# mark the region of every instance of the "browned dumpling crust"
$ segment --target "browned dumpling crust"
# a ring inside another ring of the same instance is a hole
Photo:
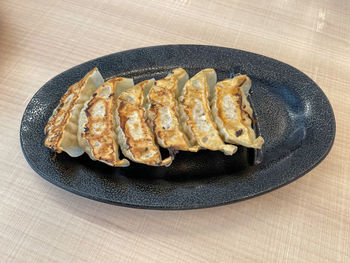
[[[188,79],[188,74],[183,68],[176,68],[165,79],[157,80],[151,88],[147,96],[148,99],[147,108],[148,117],[150,121],[150,125],[157,139],[158,144],[162,147],[171,150],[176,151],[180,150],[185,151],[197,152],[199,149],[199,145],[192,145],[183,131],[179,119],[179,112],[177,99],[179,91],[182,89]]]
[[[170,165],[172,161],[171,157],[162,160],[161,154],[155,140],[153,133],[146,120],[147,117],[145,107],[145,94],[154,83],[154,79],[144,81],[121,93],[117,100],[116,118],[118,141],[124,156],[135,162],[155,166],[166,166]]]
[[[211,103],[211,108],[214,119],[218,127],[220,134],[224,139],[227,142],[253,148],[261,149],[264,142],[263,138],[260,135],[257,139],[255,133],[252,127],[253,118],[252,117],[253,111],[247,99],[251,85],[251,81],[249,77],[245,75],[240,75],[231,79],[227,79],[216,84]]]
[[[103,162],[111,166],[120,167],[125,167],[130,165],[129,161],[125,159],[120,160],[119,155],[119,148],[117,140],[115,117],[116,101],[118,88],[121,89],[129,88],[133,86],[133,80],[124,78],[112,78],[99,87],[89,100],[85,104],[81,111],[79,119],[78,136],[79,144],[90,157],[91,159]]]
[[[78,122],[80,112],[84,104],[96,90],[104,81],[97,68],[92,69],[85,77],[78,82],[70,86],[66,93],[64,94],[49,120],[45,128],[46,138],[44,142],[45,146],[59,153],[64,151],[73,157],[77,157],[85,152],[80,148],[77,138]]]
[[[214,87],[216,82],[216,73],[214,69],[204,69],[198,73],[188,81],[183,89],[179,98],[179,104],[180,108],[181,120],[184,129],[192,144],[197,144],[202,148],[212,150],[214,151],[219,150],[223,152],[227,155],[231,155],[237,151],[237,147],[233,145],[229,145],[224,143],[220,136],[211,114],[208,100],[210,89]]]

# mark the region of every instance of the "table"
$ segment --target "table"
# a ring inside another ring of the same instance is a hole
[[[0,106],[0,262],[238,262],[350,262],[350,151],[348,147],[350,123],[350,2],[346,0],[307,0],[303,1],[289,0],[251,1],[233,0],[208,1],[186,0],[161,1],[59,0],[2,0],[0,10],[0,83],[1,87]],[[86,199],[67,192],[45,181],[32,170],[25,160],[20,148],[19,129],[22,114],[31,97],[48,80],[66,69],[99,56],[138,47],[182,43],[217,45],[250,51],[274,58],[294,66],[307,74],[322,88],[333,106],[337,122],[337,136],[330,154],[319,166],[294,183],[257,198],[225,206],[207,209],[184,211],[162,211],[140,210],[113,206]]]

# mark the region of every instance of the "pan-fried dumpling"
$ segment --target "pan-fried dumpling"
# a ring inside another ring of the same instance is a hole
[[[208,98],[210,90],[215,86],[216,80],[216,73],[214,69],[204,69],[198,73],[188,81],[183,89],[179,98],[179,105],[181,117],[181,121],[185,131],[190,139],[192,145],[198,144],[202,148],[212,150],[219,150],[223,152],[227,155],[231,155],[237,151],[237,147],[233,145],[228,145],[224,143],[220,136],[215,123],[214,122],[211,115]]]
[[[252,124],[252,114],[253,112],[247,99],[251,85],[251,81],[247,75],[240,75],[231,79],[227,79],[216,84],[211,102],[211,106],[213,117],[218,127],[220,134],[226,142],[242,145],[248,147],[261,149],[262,145],[264,141],[262,137],[257,138],[254,131],[251,126]]]
[[[177,150],[197,152],[200,147],[191,145],[187,137],[183,131],[180,124],[179,118],[177,98],[178,97],[179,89],[182,89],[188,79],[188,75],[186,71],[181,68],[174,69],[166,78],[156,81],[150,90],[147,96],[148,99],[147,110],[149,121],[155,135],[158,143],[161,147],[169,149],[171,151],[179,151]]]
[[[154,166],[169,166],[172,161],[171,156],[163,160],[151,129],[148,125],[146,120],[145,99],[146,94],[156,80],[152,79],[144,81],[121,93],[117,100],[116,118],[118,141],[124,156],[136,162]]]
[[[81,148],[94,160],[98,160],[111,166],[122,167],[129,166],[129,161],[125,159],[119,160],[119,147],[117,142],[117,138],[115,120],[116,99],[117,95],[121,91],[134,86],[133,80],[125,78],[112,78],[100,86],[90,99],[90,100],[85,103],[83,108],[80,113],[78,132],[78,141]]]
[[[84,104],[96,90],[104,82],[103,78],[97,68],[92,69],[85,77],[78,82],[70,86],[66,93],[64,94],[49,120],[45,128],[45,133],[47,134],[44,145],[59,153],[64,151],[72,157],[76,157],[82,155],[84,152],[79,146],[77,138],[78,122],[80,112]]]

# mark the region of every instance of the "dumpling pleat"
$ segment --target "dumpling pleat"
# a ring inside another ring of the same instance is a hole
[[[200,149],[198,145],[192,145],[183,131],[180,122],[178,104],[177,100],[179,89],[182,89],[188,79],[188,75],[186,71],[181,68],[174,69],[166,78],[156,81],[148,93],[147,97],[148,101],[147,106],[147,113],[150,124],[158,143],[161,147],[169,149],[171,151],[187,151],[196,152]]]
[[[145,108],[144,109],[146,102],[145,97],[152,86],[155,80],[152,79],[144,81],[121,93],[117,100],[116,117],[116,124],[119,144],[124,155],[131,160],[138,163],[141,163],[153,166],[169,166],[172,161],[172,157],[169,157],[163,160],[158,146],[156,143],[153,133],[147,122],[147,116]]]
[[[104,81],[97,68],[95,68],[88,73],[87,73],[83,79],[76,83],[70,86],[66,93],[62,97],[58,105],[54,110],[45,128],[46,138],[44,142],[45,146],[59,153],[63,151],[70,155],[72,157],[76,157],[81,155],[85,152],[79,145],[77,138],[78,122],[80,112],[84,104],[96,90]]]
[[[251,81],[249,77],[245,75],[239,75],[232,79],[227,79],[216,84],[211,102],[211,108],[214,119],[218,127],[220,134],[226,142],[241,145],[247,147],[262,149],[261,148],[264,141],[260,135],[257,139],[252,126],[253,119],[252,117],[253,111],[247,99],[251,85]]]
[[[109,80],[99,87],[89,100],[85,103],[83,108],[80,113],[78,133],[78,140],[79,144],[89,156],[93,160],[97,160],[105,163],[111,166],[120,167],[125,167],[130,165],[129,161],[125,159],[120,160],[119,155],[119,148],[117,140],[115,116],[116,98],[119,93],[118,90],[129,88],[133,86],[133,79],[120,78],[116,77]]]
[[[179,98],[179,105],[182,124],[187,135],[189,137],[192,144],[198,144],[201,148],[216,151],[214,150],[219,150],[223,152],[227,155],[231,155],[237,151],[237,147],[233,145],[229,145],[224,143],[220,136],[215,123],[214,122],[210,110],[208,97],[216,82],[216,73],[214,69],[204,69],[198,73],[188,81],[183,89]]]

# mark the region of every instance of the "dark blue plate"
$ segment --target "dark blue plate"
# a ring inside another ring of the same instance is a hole
[[[136,49],[109,55],[81,64],[58,75],[45,84],[34,96],[25,110],[20,131],[22,149],[28,162],[35,171],[44,178],[54,184],[76,194],[96,200],[119,205],[142,208],[165,209],[183,209],[200,208],[221,205],[257,196],[290,183],[308,172],[323,160],[331,149],[335,135],[335,120],[331,105],[322,91],[311,79],[297,69],[276,60],[252,53],[221,47],[192,45],[171,45]],[[258,123],[254,129],[264,137],[265,143],[261,152],[241,147],[234,156],[225,156],[222,152],[201,151],[197,153],[180,152],[171,167],[150,167],[133,163],[129,168],[113,168],[98,162],[91,161],[86,154],[78,158],[72,158],[65,154],[58,154],[56,159],[50,150],[44,147],[44,128],[53,110],[69,86],[80,79],[96,65],[105,79],[115,76],[133,77],[136,82],[153,77],[158,78],[164,77],[172,68],[184,67],[191,76],[203,68],[212,67],[217,71],[219,81],[229,77],[231,73],[248,74],[253,81],[251,99]]]

